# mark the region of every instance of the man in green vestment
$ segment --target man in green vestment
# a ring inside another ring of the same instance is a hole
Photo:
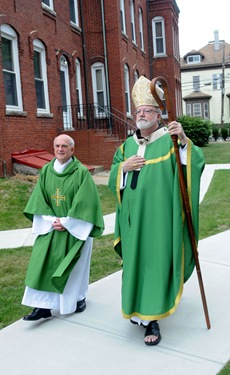
[[[56,309],[62,314],[69,314],[75,312],[83,312],[86,307],[86,295],[88,290],[90,262],[93,242],[93,237],[97,237],[102,234],[104,227],[102,212],[98,192],[91,175],[87,168],[73,155],[74,149],[74,141],[70,136],[63,134],[54,139],[54,148],[55,158],[42,168],[38,181],[26,206],[24,212],[25,216],[33,222],[32,232],[38,235],[34,244],[26,275],[26,286],[22,302],[23,304],[34,308],[31,314],[27,315],[22,319],[32,321],[52,316],[51,310]]]
[[[198,216],[200,179],[204,164],[202,151],[187,138],[180,123],[173,121],[166,127],[160,125],[161,114],[157,103],[151,93],[149,80],[141,75],[133,87],[132,96],[136,110],[136,124],[138,129],[134,135],[126,140],[115,153],[110,175],[109,186],[116,197],[117,203],[114,247],[123,260],[122,289],[122,311],[124,318],[129,319],[133,323],[145,326],[145,336],[144,341],[146,345],[155,345],[160,342],[161,336],[158,320],[167,317],[175,311],[182,296],[184,282],[191,276],[194,268],[194,260],[180,192],[179,179],[174,147],[171,135],[178,135],[180,157],[184,172],[189,197],[196,240],[198,239]],[[163,91],[157,86],[158,95],[162,98]]]

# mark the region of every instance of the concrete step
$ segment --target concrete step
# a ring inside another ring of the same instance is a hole
[[[96,165],[91,166],[94,168],[92,174],[97,174],[104,171],[104,169],[105,171],[104,166]]]

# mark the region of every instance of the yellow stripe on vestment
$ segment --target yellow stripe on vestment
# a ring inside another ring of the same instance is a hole
[[[169,159],[174,152],[175,151],[174,149],[174,145],[167,154],[158,158],[154,159],[147,160],[145,164],[145,165],[150,164],[155,164],[166,160]]]

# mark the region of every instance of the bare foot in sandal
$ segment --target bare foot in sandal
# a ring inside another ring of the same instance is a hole
[[[156,345],[161,341],[161,337],[159,325],[157,322],[158,321],[151,321],[148,325],[145,332],[145,336],[144,340],[145,344],[151,346]]]

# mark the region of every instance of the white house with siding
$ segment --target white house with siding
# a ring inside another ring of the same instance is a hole
[[[214,31],[214,41],[209,42],[207,45],[198,50],[193,50],[189,52],[181,58],[181,77],[182,89],[183,113],[194,117],[201,117],[205,119],[209,119],[218,125],[230,124],[230,45],[223,40],[219,40],[218,31]]]

